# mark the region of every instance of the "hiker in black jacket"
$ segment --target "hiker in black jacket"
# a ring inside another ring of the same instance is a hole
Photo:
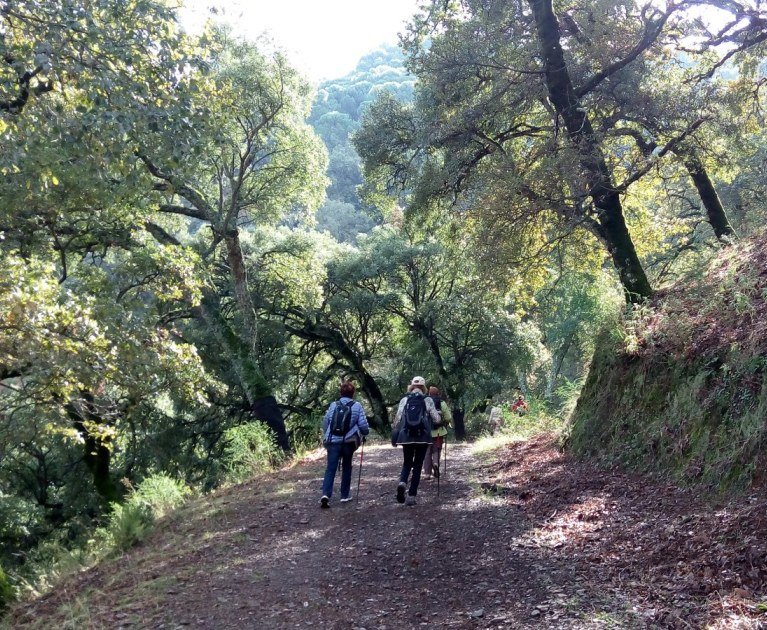
[[[401,399],[396,415],[392,437],[392,446],[403,446],[403,463],[396,495],[397,501],[411,506],[416,504],[416,497],[421,475],[421,470],[426,452],[432,441],[432,425],[440,422],[440,417],[431,398],[426,398],[426,383],[423,377],[415,376],[409,386],[407,395]],[[412,471],[409,489],[406,485]],[[405,496],[407,488],[407,500]]]

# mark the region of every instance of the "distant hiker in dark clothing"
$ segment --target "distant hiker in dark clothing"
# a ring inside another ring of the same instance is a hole
[[[444,440],[452,421],[452,415],[448,405],[445,401],[441,399],[440,392],[437,387],[430,386],[428,397],[433,401],[440,416],[440,423],[433,426],[431,434],[434,442],[428,447],[423,465],[423,478],[430,479],[432,475],[439,478],[440,472],[439,463],[441,460],[441,451]]]
[[[351,483],[353,454],[369,431],[369,427],[362,404],[353,400],[355,385],[347,381],[340,385],[340,399],[330,404],[323,421],[323,442],[327,450],[327,466],[322,487],[321,507],[328,508],[333,489],[334,482],[339,460],[341,460],[341,503],[351,501],[350,489]]]
[[[407,395],[401,399],[395,418],[392,442],[393,446],[402,445],[404,459],[396,496],[398,502],[414,506],[421,474],[421,468],[428,448],[432,441],[431,431],[434,423],[440,423],[440,417],[431,398],[426,397],[426,385],[423,377],[415,376],[409,386]],[[412,470],[409,489],[407,483]],[[407,500],[405,497],[407,487]]]

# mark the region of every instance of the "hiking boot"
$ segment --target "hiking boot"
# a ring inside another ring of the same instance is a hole
[[[415,506],[417,502],[416,497],[414,496],[408,495],[406,501],[406,505],[411,506]]]
[[[434,478],[439,479],[440,477],[440,470],[438,465],[433,465],[433,474]]]
[[[322,496],[320,502],[321,508],[325,509],[330,507],[329,504],[330,499],[326,496]]]
[[[397,488],[396,499],[398,503],[405,503],[405,493],[406,487],[405,483],[400,482]]]
[[[353,499],[351,496],[349,497],[341,498],[340,502],[342,503],[346,503],[352,501]]]

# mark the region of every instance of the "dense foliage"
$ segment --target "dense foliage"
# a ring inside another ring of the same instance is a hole
[[[0,0],[0,397],[0,562],[15,588],[55,547],[75,554],[96,526],[117,550],[141,539],[167,502],[181,501],[189,486],[203,490],[277,465],[289,450],[317,446],[319,419],[342,378],[353,378],[375,429],[387,429],[390,410],[416,372],[443,388],[458,420],[510,397],[515,386],[552,403],[568,398],[581,382],[599,330],[618,321],[626,298],[636,303],[673,279],[683,284],[718,251],[762,225],[765,218],[764,53],[767,19],[759,3],[683,3],[504,1],[426,2],[399,50],[386,47],[370,53],[349,76],[321,85],[316,95],[280,52],[242,41],[212,24],[195,36],[179,30],[174,12],[162,0],[30,0],[21,4]],[[700,18],[693,5],[718,8],[718,25]],[[0,606],[10,590],[0,570]]]
[[[383,91],[405,101],[411,101],[415,80],[404,68],[404,57],[399,48],[392,46],[383,46],[361,58],[354,71],[342,78],[323,82],[319,87],[309,121],[326,144],[329,155],[328,175],[331,183],[327,190],[327,199],[317,212],[318,230],[328,230],[338,241],[354,243],[358,234],[368,232],[382,220],[379,210],[368,204],[363,204],[357,189],[363,182],[360,159],[352,144],[352,136],[359,128],[364,110]]]
[[[654,248],[641,234],[647,224],[672,221],[690,237],[694,217],[704,219],[717,239],[726,242],[735,235],[709,172],[728,141],[756,129],[751,123],[761,97],[760,52],[764,46],[764,19],[757,5],[705,2],[694,12],[686,3],[592,2],[587,5],[547,0],[508,3],[463,1],[428,3],[404,40],[410,70],[418,79],[415,103],[410,106],[386,95],[371,107],[357,141],[368,175],[388,191],[403,189],[412,208],[425,208],[436,199],[452,199],[454,207],[526,240],[534,228],[543,242],[593,235],[608,254],[629,300],[639,302],[653,292],[645,252]],[[667,200],[675,194],[669,190],[655,209],[644,190],[665,185],[671,179],[698,211],[695,216]]]

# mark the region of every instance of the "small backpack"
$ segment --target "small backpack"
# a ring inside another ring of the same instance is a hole
[[[427,414],[424,396],[413,393],[408,394],[406,404],[403,411],[403,426],[408,436],[412,438],[418,438],[424,435],[429,429],[426,418]]]
[[[344,437],[349,431],[351,424],[352,408],[354,404],[353,400],[347,403],[341,403],[339,400],[336,404],[333,415],[330,421],[330,435]]]
[[[437,428],[443,426],[441,406],[441,396],[431,395],[428,397],[431,398],[434,403],[435,409],[438,414],[440,419],[438,422],[434,421],[434,428]]]

